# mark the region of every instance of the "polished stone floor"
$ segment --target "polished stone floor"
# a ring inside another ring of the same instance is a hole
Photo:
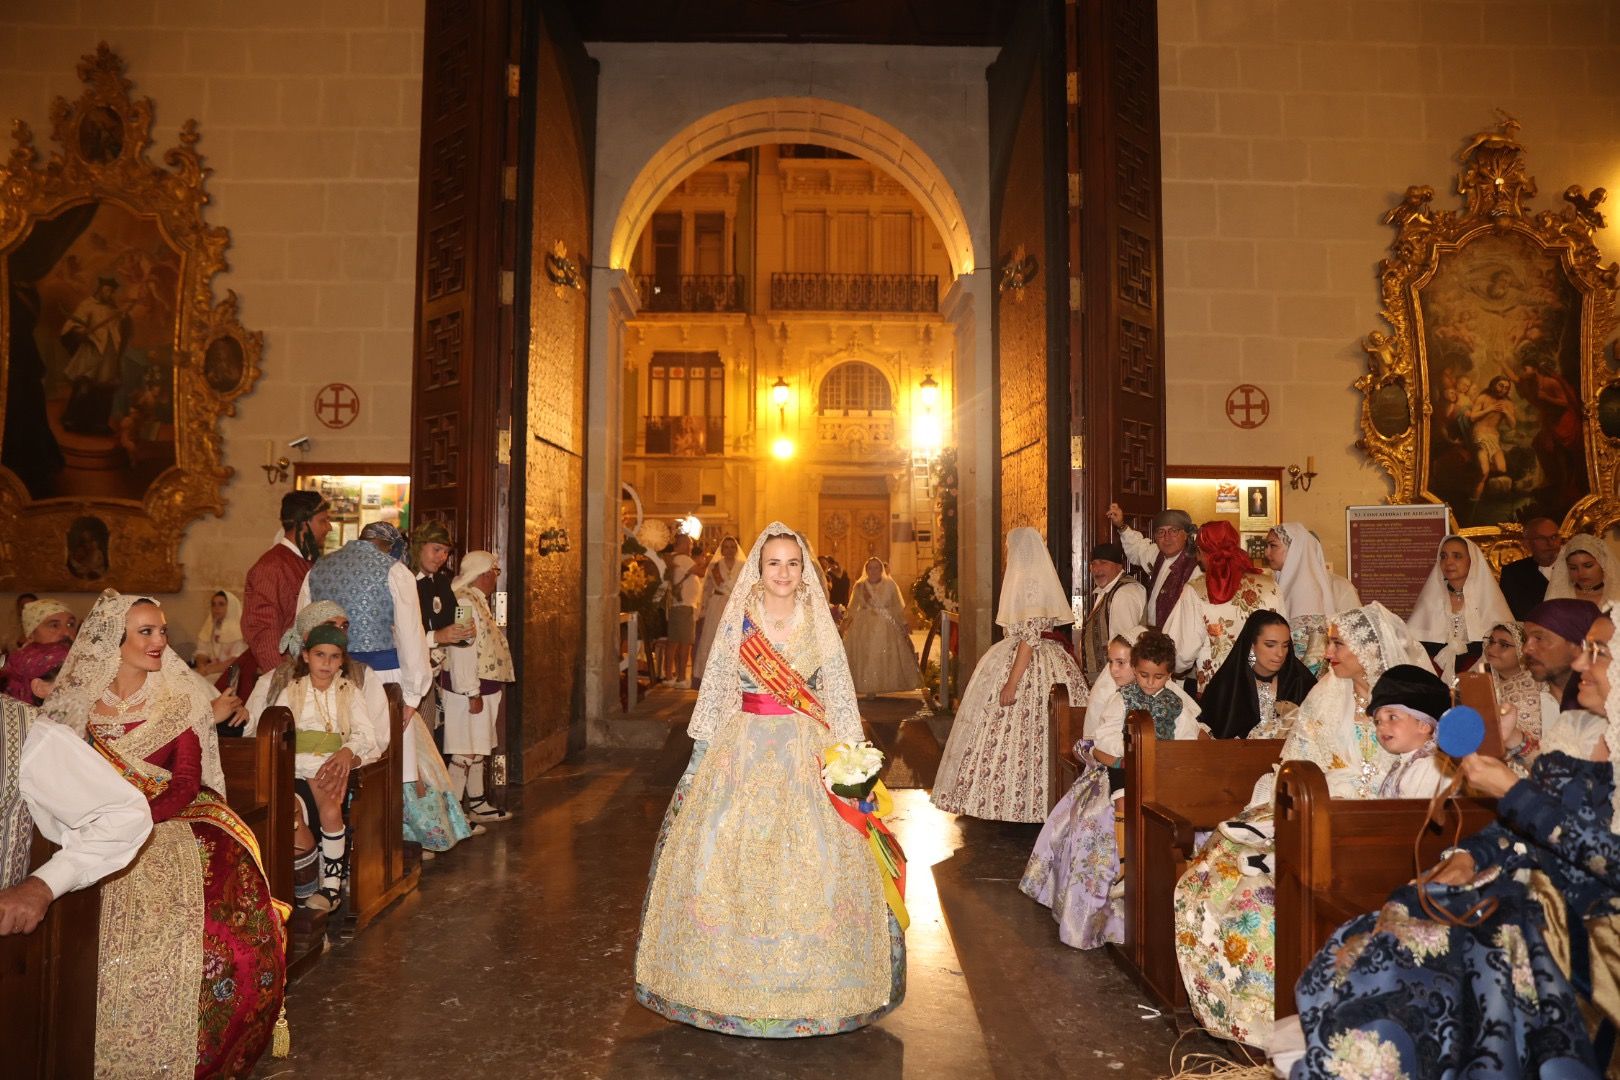
[[[934,809],[921,788],[897,791],[897,829],[910,859],[908,996],[902,1007],[871,1028],[840,1037],[776,1042],[724,1037],[670,1023],[635,1004],[630,994],[632,953],[651,847],[671,790],[691,747],[674,724],[660,750],[591,750],[524,787],[519,816],[425,866],[420,888],[351,942],[336,945],[290,993],[293,1054],[285,1060],[261,1062],[257,1077],[320,1077],[843,1078],[1159,1077],[1172,1073],[1171,1054],[1213,1048],[1207,1040],[1181,1040],[1104,953],[1073,951],[1059,944],[1049,912],[1019,894],[1016,883],[1038,828],[959,819]],[[889,750],[898,784],[930,782],[938,759],[937,723],[918,715],[915,697],[864,705],[874,741]]]

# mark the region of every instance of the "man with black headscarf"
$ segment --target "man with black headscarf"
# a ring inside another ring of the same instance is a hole
[[[330,529],[329,504],[317,491],[289,491],[282,499],[280,514],[283,536],[255,562],[246,575],[240,628],[262,672],[273,671],[280,662],[280,641],[297,616],[299,593]]]

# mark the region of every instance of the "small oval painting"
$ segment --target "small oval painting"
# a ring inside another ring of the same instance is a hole
[[[1369,408],[1372,425],[1382,438],[1394,438],[1404,434],[1411,427],[1411,417],[1409,399],[1404,381],[1396,380],[1375,391],[1370,397]]]
[[[105,165],[119,158],[124,146],[124,128],[123,119],[117,111],[107,106],[97,106],[87,111],[80,122],[78,130],[78,144],[81,155],[90,163]]]
[[[1600,428],[1607,438],[1620,440],[1620,382],[1611,382],[1598,394],[1598,417]]]
[[[95,516],[82,516],[71,522],[66,535],[66,566],[74,578],[86,581],[94,581],[106,576],[110,565],[109,555],[110,529],[103,520]]]
[[[233,336],[226,335],[215,339],[206,348],[204,358],[204,377],[210,388],[222,396],[233,394],[241,385],[245,372],[245,357],[241,343]]]

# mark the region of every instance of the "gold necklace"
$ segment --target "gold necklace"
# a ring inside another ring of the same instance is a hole
[[[100,696],[100,703],[113,710],[120,718],[144,704],[148,696],[148,690],[149,680],[143,679],[141,686],[133,693],[126,698],[120,698],[114,692],[110,683]]]
[[[321,721],[326,732],[331,733],[335,731],[335,722],[332,714],[327,707],[323,700],[323,694],[335,692],[336,686],[335,681],[328,686],[327,691],[323,691],[311,684],[311,690],[318,716]]]

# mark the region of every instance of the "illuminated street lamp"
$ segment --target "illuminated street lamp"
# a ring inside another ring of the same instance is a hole
[[[784,409],[790,397],[791,389],[789,385],[782,376],[778,375],[771,388],[772,400],[780,409]]]
[[[795,450],[794,441],[785,435],[781,435],[772,443],[772,453],[778,460],[787,461],[793,457]]]
[[[931,373],[927,373],[920,385],[920,400],[922,405],[930,411],[938,405],[940,397],[940,386]]]

